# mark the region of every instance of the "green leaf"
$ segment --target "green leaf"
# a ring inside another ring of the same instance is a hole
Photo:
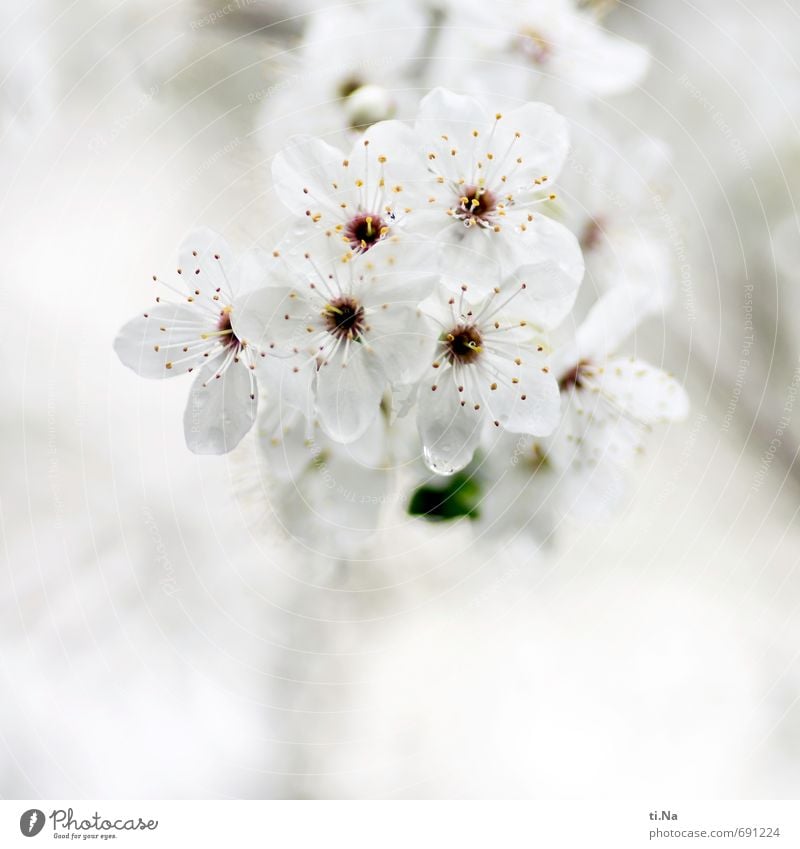
[[[479,481],[465,470],[451,477],[441,479],[441,484],[426,484],[416,489],[411,497],[408,509],[409,515],[420,516],[431,521],[448,521],[464,517],[474,520],[479,518],[479,505],[481,498],[481,486]]]

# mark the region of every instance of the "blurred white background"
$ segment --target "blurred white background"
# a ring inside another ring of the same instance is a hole
[[[2,573],[0,604],[0,794],[5,797],[675,797],[795,797],[800,790],[800,530],[798,526],[798,289],[800,269],[794,188],[800,175],[798,126],[800,11],[788,0],[618,3],[606,26],[648,47],[654,61],[642,87],[607,104],[672,145],[674,170],[669,210],[682,269],[675,305],[636,337],[636,348],[681,376],[693,401],[690,419],[653,437],[622,515],[608,525],[565,524],[550,551],[476,543],[466,528],[425,527],[400,519],[373,543],[371,556],[345,564],[285,540],[261,500],[248,450],[223,458],[194,457],[184,446],[181,419],[186,394],[172,382],[143,382],[118,363],[110,345],[120,325],[151,297],[150,275],[173,266],[175,245],[200,222],[225,232],[237,247],[269,243],[285,215],[269,189],[270,131],[259,107],[285,71],[285,46],[305,8],[266,1],[219,4],[40,0],[8,7],[0,25],[0,223],[4,377],[0,418]]]

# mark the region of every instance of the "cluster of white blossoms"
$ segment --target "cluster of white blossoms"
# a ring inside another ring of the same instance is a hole
[[[156,304],[123,327],[115,348],[124,363],[147,378],[194,374],[183,423],[188,447],[198,454],[217,454],[232,451],[251,430],[270,479],[276,510],[290,533],[306,537],[325,527],[328,544],[338,530],[349,543],[376,528],[386,510],[401,504],[410,514],[442,519],[464,515],[495,528],[539,528],[543,503],[554,520],[566,513],[603,514],[620,499],[624,477],[647,429],[686,416],[688,401],[680,385],[662,370],[625,354],[621,347],[640,321],[664,306],[671,283],[667,250],[627,221],[644,220],[651,175],[667,162],[655,144],[635,154],[660,165],[647,169],[641,185],[620,185],[618,197],[569,185],[568,197],[559,196],[559,178],[571,155],[569,122],[554,108],[519,92],[514,108],[494,107],[478,88],[474,97],[437,86],[422,97],[412,120],[396,120],[385,90],[364,72],[384,72],[380,39],[354,39],[366,52],[351,51],[341,69],[302,78],[336,90],[316,92],[329,110],[327,135],[342,146],[312,135],[291,135],[272,161],[273,191],[287,209],[287,228],[279,243],[245,251],[238,260],[222,237],[206,229],[191,233],[181,247],[174,279],[153,278],[161,290]],[[515,57],[502,71],[514,77],[516,62],[525,62],[571,82],[590,81],[592,95],[635,85],[646,63],[645,53],[602,32],[591,8],[550,1],[516,5],[509,33],[490,26],[481,4],[469,4],[470,24],[461,34],[467,52],[477,31],[491,32],[481,49]],[[384,20],[380,32],[411,50],[399,65],[410,68],[427,33],[414,3]],[[355,13],[350,7],[313,16],[306,50],[331,33],[326,24]],[[586,269],[584,253],[597,268],[596,293],[585,310],[576,302]],[[383,3],[371,3],[358,26],[376,26]],[[433,64],[461,73],[442,51]],[[633,262],[617,263],[620,245]]]

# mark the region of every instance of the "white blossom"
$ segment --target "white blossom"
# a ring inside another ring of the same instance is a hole
[[[575,343],[555,353],[553,365],[562,390],[564,414],[561,424],[549,439],[541,441],[536,449],[566,482],[560,485],[570,492],[567,512],[607,516],[623,494],[626,473],[635,457],[644,450],[644,438],[654,425],[680,421],[688,415],[689,403],[686,392],[672,375],[636,357],[618,353],[622,344],[648,311],[646,297],[621,288],[607,292],[595,305],[577,332]]]
[[[248,261],[235,262],[232,251],[222,237],[204,227],[188,235],[180,248],[177,273],[171,283],[154,276],[153,280],[181,299],[177,302],[166,302],[158,295],[156,304],[126,324],[115,339],[114,348],[123,363],[144,377],[161,378],[191,373],[196,374],[184,415],[184,428],[187,445],[196,454],[217,454],[231,451],[249,430],[255,418],[257,403],[257,385],[254,373],[257,356],[242,336],[239,327],[241,298],[252,281]]]
[[[438,57],[427,73],[433,84],[445,84],[475,94],[483,99],[496,97],[502,93],[518,102],[541,92],[542,84],[553,83],[563,84],[558,93],[576,93],[585,98],[614,95],[629,90],[641,81],[649,65],[649,56],[642,47],[610,34],[601,27],[597,11],[580,9],[573,0],[501,0],[488,4],[475,0],[452,4],[452,14],[458,25],[445,31]]]
[[[674,294],[680,248],[677,216],[670,210],[670,151],[662,142],[648,137],[618,140],[616,132],[607,137],[599,127],[573,133],[574,146],[562,179],[563,190],[572,200],[565,205],[565,217],[571,229],[578,234],[586,263],[586,289],[591,284],[593,295],[618,286],[645,290],[649,312],[655,313],[664,309]]]
[[[328,555],[352,556],[370,539],[379,526],[386,504],[391,498],[394,474],[389,462],[386,417],[378,415],[359,440],[348,444],[341,444],[329,438],[316,420],[306,418],[298,411],[275,406],[265,410],[257,424],[257,436],[260,456],[263,460],[262,483],[275,516],[285,532],[305,545],[323,550]]]
[[[452,474],[468,465],[486,426],[501,427],[511,432],[547,435],[557,426],[559,415],[559,387],[548,366],[546,345],[540,332],[524,320],[511,318],[514,298],[524,293],[525,284],[512,279],[480,300],[472,301],[466,283],[458,296],[440,293],[425,303],[425,309],[438,324],[439,340],[428,378],[420,387],[418,423],[426,463],[431,470],[443,474]]]
[[[474,99],[437,88],[423,99],[416,127],[431,174],[426,214],[414,216],[413,227],[422,229],[436,240],[442,274],[456,280],[469,272],[475,288],[488,292],[494,284],[482,282],[512,273],[522,265],[549,260],[560,271],[564,293],[575,292],[583,276],[583,261],[576,237],[544,212],[554,197],[551,186],[563,166],[568,150],[567,122],[546,104],[530,103],[504,114],[490,112]]]
[[[318,134],[344,141],[374,123],[396,117],[415,107],[417,99],[409,82],[426,36],[426,17],[411,3],[393,3],[386,0],[372,2],[322,8],[311,15],[298,50],[284,59],[285,73],[267,94],[261,116],[261,130],[265,143],[270,146],[274,138],[286,139],[296,132]]]
[[[559,379],[562,398],[562,418],[554,432],[545,438],[497,431],[485,434],[478,459],[467,469],[480,493],[473,516],[478,538],[533,539],[541,545],[551,544],[565,515],[581,521],[607,521],[626,497],[631,472],[638,456],[645,450],[645,438],[656,425],[678,421],[688,414],[687,394],[673,377],[641,360],[621,354],[618,349],[648,311],[636,294],[617,289],[602,297],[577,332],[575,343],[555,353],[552,366]]]
[[[335,440],[346,443],[360,438],[377,416],[383,392],[392,385],[413,382],[429,360],[433,342],[418,303],[432,288],[431,274],[414,266],[406,270],[391,250],[342,256],[338,233],[326,230],[294,255],[277,253],[267,274],[270,285],[250,293],[242,309],[243,336],[274,355],[268,362],[281,371],[273,377],[278,397],[287,404],[317,416],[324,431]]]
[[[408,236],[407,220],[414,214],[427,174],[424,162],[418,154],[416,138],[410,127],[398,121],[385,121],[375,125],[356,140],[348,154],[322,140],[307,136],[294,138],[274,159],[272,169],[275,191],[290,211],[305,220],[307,229],[294,230],[289,237],[289,245],[300,243],[310,235],[315,227],[321,230],[333,230],[338,236],[343,257],[383,247],[387,240],[393,243],[389,249],[396,253],[398,239],[406,238],[405,252],[414,244],[419,248],[420,236]]]

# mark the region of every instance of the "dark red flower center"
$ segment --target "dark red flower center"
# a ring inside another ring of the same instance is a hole
[[[221,313],[217,326],[218,338],[220,342],[224,347],[229,348],[233,347],[237,348],[241,347],[241,343],[232,328],[231,317],[231,310],[226,308]]]
[[[349,221],[345,229],[344,235],[353,250],[364,252],[379,241],[389,230],[381,215],[364,213],[357,215]]]
[[[465,188],[460,198],[456,213],[457,217],[463,220],[473,222],[487,222],[497,207],[497,200],[493,193],[487,189],[475,186],[470,186]]]
[[[589,364],[585,361],[581,361],[560,378],[559,385],[561,391],[567,391],[573,387],[580,389],[582,386],[582,369]]]
[[[331,334],[339,338],[357,340],[365,330],[365,316],[363,307],[353,298],[348,296],[342,296],[333,300],[326,305],[323,314],[327,329]]]
[[[476,328],[472,325],[462,325],[452,328],[443,338],[445,345],[447,358],[454,363],[468,364],[473,362],[479,357],[482,350],[482,337]]]

